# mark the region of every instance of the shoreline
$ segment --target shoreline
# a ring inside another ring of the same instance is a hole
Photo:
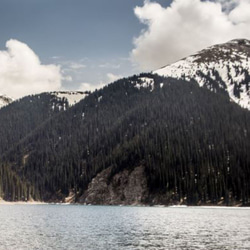
[[[0,202],[0,206],[3,205],[46,205],[51,203],[40,202],[38,201],[33,201],[27,202],[23,201],[13,202],[5,201],[1,200]]]
[[[237,205],[233,206],[226,206],[213,204],[209,205],[196,205],[198,206],[192,205],[160,205],[162,204],[156,205],[138,204],[131,205],[119,204],[115,205],[101,204],[100,205],[96,204],[85,204],[79,203],[59,202],[51,202],[31,201],[26,201],[28,202],[22,201],[18,201],[12,202],[8,201],[0,200],[0,206],[3,205],[14,205],[12,206],[19,205],[62,205],[62,206],[66,205],[70,205],[89,206],[105,206],[124,207],[143,207],[162,208],[194,208],[213,209],[250,209],[250,206],[241,206]]]

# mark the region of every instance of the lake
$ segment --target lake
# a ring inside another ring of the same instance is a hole
[[[92,250],[103,249],[112,249],[116,250],[125,249],[203,249],[209,250],[222,249],[250,249],[250,208],[215,208],[189,207],[185,208],[173,207],[141,207],[97,206],[63,205],[0,205],[0,249],[5,249],[7,250],[16,249],[88,249]]]

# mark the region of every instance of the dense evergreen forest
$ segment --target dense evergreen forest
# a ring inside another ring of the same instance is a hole
[[[60,112],[64,106],[68,108],[67,100],[57,98],[53,95],[48,93],[43,93],[43,94],[31,96],[28,96],[16,101],[10,105],[5,107],[0,110],[0,122],[1,126],[0,133],[0,154],[2,154],[11,147],[12,147],[31,132],[33,130],[44,122],[48,119]]]
[[[52,94],[46,93],[38,95],[28,96],[16,101],[0,110],[0,155],[3,156],[5,152],[13,148],[27,136],[49,119],[63,110],[62,107],[68,108],[69,106],[66,99],[59,99]],[[9,165],[3,165],[0,160],[0,197],[8,197],[8,200],[18,200],[26,198],[29,199],[30,195],[34,193],[31,187],[25,181],[21,181],[20,177],[7,166]]]
[[[33,199],[47,201],[63,201],[73,189],[75,196],[75,202],[79,200],[93,178],[103,170],[112,167],[111,177],[124,169],[132,170],[138,166],[144,166],[146,172],[148,187],[150,194],[146,203],[151,203],[150,198],[160,194],[164,203],[204,204],[209,202],[216,204],[222,200],[224,204],[239,202],[244,205],[249,204],[250,194],[250,136],[249,132],[250,124],[250,112],[229,101],[228,95],[222,91],[213,93],[204,88],[200,88],[197,83],[162,77],[150,74],[141,75],[119,80],[89,95],[79,103],[63,112],[52,112],[51,97],[45,94],[25,98],[0,110],[0,196],[9,201]]]

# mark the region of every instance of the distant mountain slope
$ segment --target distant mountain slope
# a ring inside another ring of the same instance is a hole
[[[87,96],[90,92],[88,91],[54,91],[52,92],[48,92],[48,94],[50,94],[62,100],[64,100],[64,103],[68,102],[68,106],[70,106],[74,105],[81,100]],[[5,106],[13,102],[14,100],[4,95],[1,95],[0,93],[0,109]],[[60,108],[65,109],[65,105],[63,108],[63,106]]]
[[[0,154],[8,150],[39,126],[45,121],[50,118],[54,115],[60,112],[62,106],[69,105],[64,101],[57,98],[53,95],[46,93],[37,95],[25,97],[19,100],[13,102],[9,105],[0,109]]]
[[[153,204],[216,204],[220,201],[224,204],[232,204],[236,202],[247,204],[250,198],[250,160],[249,156],[250,148],[250,113],[231,102],[223,92],[215,94],[199,86],[193,81],[188,82],[171,78],[166,78],[150,74],[141,75],[119,80],[102,89],[91,94],[72,107],[48,119],[10,149],[0,156],[3,168],[7,174],[9,170],[20,178],[25,187],[26,192],[24,199],[29,195],[36,199],[48,201],[64,201],[69,194],[74,194],[74,200],[84,203],[105,204],[132,204],[136,203]],[[0,186],[4,199],[11,200],[20,199],[20,195],[16,196],[6,191],[13,183],[13,179],[6,187]],[[5,173],[2,177],[2,181],[7,178]],[[30,195],[27,186],[31,190]]]
[[[57,98],[53,95],[46,93],[35,95],[36,96],[28,96],[13,102],[7,106],[2,107],[0,110],[0,156],[2,156],[21,142],[28,135],[34,131],[46,121],[63,110],[59,107],[68,106],[67,102]],[[17,172],[12,170],[10,165],[4,164],[0,161],[0,197],[6,198],[5,193],[9,200],[30,200],[34,195],[35,190],[30,183],[20,177]],[[10,159],[15,160],[12,155]],[[23,159],[25,161],[26,157],[25,155]]]
[[[12,99],[4,95],[1,95],[0,93],[0,109],[5,106],[9,104],[13,101]]]
[[[46,122],[59,113],[66,110],[88,94],[88,92],[79,92],[65,91],[63,92],[58,92],[44,93],[36,95],[24,97],[19,100],[15,101],[8,106],[4,105],[0,111],[0,155],[3,155],[14,147]],[[21,180],[20,176],[7,165],[1,165],[0,161],[0,197],[4,196],[2,193],[3,190],[10,195],[8,199],[13,200],[28,200],[35,196],[35,190],[29,182]],[[6,97],[3,97],[4,103],[9,105],[10,99]],[[22,158],[25,163],[27,155]],[[14,156],[10,156],[12,160],[15,160]]]
[[[10,106],[4,107],[0,110],[0,122],[1,126],[0,133],[0,154],[7,150],[17,142],[24,138],[26,135],[30,133],[44,122],[49,119],[56,114],[62,111],[66,110],[79,101],[87,96],[90,92],[66,91],[59,92],[44,93],[36,95],[30,96],[25,97],[13,102]],[[6,98],[6,104],[9,99],[11,99]]]
[[[54,92],[50,92],[50,94],[54,95],[59,98],[67,100],[69,106],[75,105],[77,103],[81,100],[85,98],[91,92],[85,91],[56,91]]]
[[[192,79],[196,80],[200,86],[204,86],[214,92],[224,90],[228,93],[230,99],[238,104],[242,107],[250,110],[250,41],[243,39],[237,39],[224,44],[215,45],[201,51],[194,55],[185,58],[175,63],[166,66],[153,72],[160,75],[180,79],[184,79],[188,81]]]

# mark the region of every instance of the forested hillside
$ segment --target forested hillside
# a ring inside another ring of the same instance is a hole
[[[189,82],[147,74],[119,80],[102,89],[91,94],[71,108],[45,120],[40,126],[30,130],[17,144],[2,149],[1,159],[2,165],[0,175],[0,196],[7,200],[15,200],[32,198],[47,201],[63,201],[72,191],[75,195],[75,201],[86,202],[84,195],[94,177],[106,169],[111,169],[107,180],[107,184],[116,174],[126,170],[131,173],[136,167],[143,166],[147,182],[147,195],[141,198],[141,203],[188,204],[212,203],[216,204],[220,201],[225,204],[236,202],[248,204],[250,196],[250,188],[249,184],[250,174],[250,137],[249,133],[250,123],[250,113],[230,101],[226,93],[213,93],[204,88],[200,88],[196,82]],[[23,187],[20,191],[15,182],[21,182]],[[118,189],[122,180],[116,184]],[[13,195],[13,185],[16,189]]]
[[[0,109],[0,154],[3,158],[4,153],[14,148],[31,133],[49,119],[63,110],[63,107],[68,107],[68,103],[67,100],[61,98],[57,98],[54,94],[44,93],[39,95],[29,96],[16,101],[9,105]],[[26,182],[21,180],[17,173],[12,171],[7,165],[3,165],[0,160],[0,197],[5,196],[12,200],[21,199],[25,196],[29,198],[29,194],[33,192],[32,188]]]
[[[0,133],[0,154],[1,154],[21,140],[38,126],[40,126],[45,121],[61,111],[64,106],[68,107],[68,104],[66,100],[57,98],[56,96],[47,93],[43,93],[43,94],[31,96],[28,96],[20,100],[18,100],[0,110],[0,122],[1,126]]]
[[[171,77],[179,79],[184,79],[188,81],[191,79],[195,79],[200,86],[207,88],[211,91],[216,92],[222,90],[226,91],[232,101],[238,104],[242,107],[250,110],[250,73],[249,61],[250,59],[250,41],[245,39],[236,39],[226,43],[214,45],[174,63],[153,72],[167,77]]]

